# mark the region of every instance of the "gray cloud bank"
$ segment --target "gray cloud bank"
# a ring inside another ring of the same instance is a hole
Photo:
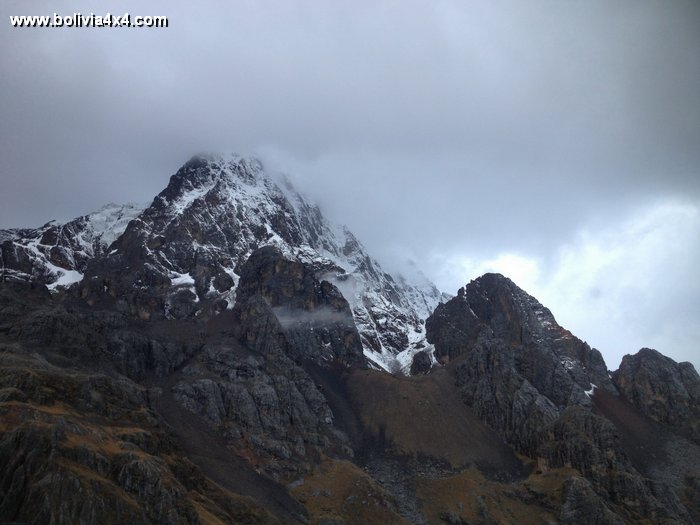
[[[38,225],[52,218],[69,218],[112,201],[148,201],[187,157],[196,151],[224,149],[259,154],[270,168],[288,172],[294,183],[320,201],[331,218],[349,224],[383,263],[400,269],[409,258],[448,292],[487,270],[501,270],[549,306],[563,324],[601,350],[614,368],[622,355],[647,345],[699,365],[700,292],[694,270],[700,265],[700,4],[694,1],[403,2],[202,2],[184,5],[166,1],[101,3],[82,1],[5,1],[0,4],[0,131],[0,227]],[[169,16],[169,29],[11,29],[8,15],[90,13],[97,9]]]

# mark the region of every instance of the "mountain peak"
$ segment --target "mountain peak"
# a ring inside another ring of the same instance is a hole
[[[154,199],[154,206],[160,200],[166,206],[185,198],[184,206],[205,195],[216,188],[220,190],[241,185],[252,186],[265,182],[264,169],[260,160],[253,157],[246,157],[236,154],[223,155],[217,154],[199,154],[190,158],[170,179],[168,186]]]
[[[171,177],[168,185],[124,232],[108,256],[91,263],[82,293],[93,302],[124,297],[132,314],[145,319],[179,318],[199,315],[215,302],[232,307],[243,266],[253,252],[265,246],[274,246],[288,259],[304,263],[312,269],[320,281],[326,280],[339,288],[350,304],[361,335],[366,357],[379,368],[408,370],[413,354],[426,348],[423,321],[442,298],[435,286],[415,285],[403,278],[390,276],[366,252],[362,245],[347,228],[330,223],[315,204],[296,191],[288,181],[280,186],[265,171],[261,162],[252,156],[205,154],[192,157]],[[107,289],[101,283],[105,275],[110,276]]]
[[[192,156],[178,171],[178,174],[187,175],[195,175],[199,173],[203,170],[210,170],[211,174],[215,176],[236,176],[245,175],[252,176],[260,174],[265,170],[261,160],[253,156],[245,156],[235,153],[225,154],[205,153],[201,153]]]
[[[510,278],[498,273],[486,273],[466,285],[462,293],[462,299],[467,301],[473,314],[483,322],[496,324],[500,327],[495,331],[506,339],[515,340],[531,337],[537,339],[548,337],[560,337],[564,338],[570,336],[569,332],[560,327],[549,309],[544,306],[535,298],[520,288]]]
[[[601,354],[557,324],[549,309],[501,274],[490,273],[473,280],[458,292],[458,296],[438,306],[426,322],[427,340],[435,345],[435,357],[444,364],[457,359],[466,360],[478,368],[485,366],[481,360],[491,359],[486,355],[498,355],[498,359],[507,361],[507,373],[533,386],[555,406],[562,407],[569,403],[588,404],[584,393],[590,390],[591,384],[614,391]]]

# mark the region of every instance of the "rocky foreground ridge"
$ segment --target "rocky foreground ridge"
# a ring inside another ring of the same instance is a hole
[[[349,231],[330,225],[316,207],[285,184],[271,181],[259,163],[250,159],[198,157],[184,165],[148,208],[116,207],[63,224],[52,223],[35,230],[0,231],[3,276],[0,286],[0,523],[440,523],[685,524],[700,523],[700,379],[691,364],[675,362],[648,348],[625,358],[617,371],[610,373],[600,353],[557,324],[550,311],[504,276],[486,273],[448,298],[426,283],[413,284],[383,272]]]

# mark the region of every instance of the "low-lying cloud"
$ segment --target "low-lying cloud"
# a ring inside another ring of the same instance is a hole
[[[326,306],[321,306],[312,310],[293,309],[286,307],[279,306],[272,308],[272,311],[284,329],[294,328],[303,325],[313,327],[322,327],[337,324],[352,326],[353,324],[352,317],[348,314],[338,311]]]

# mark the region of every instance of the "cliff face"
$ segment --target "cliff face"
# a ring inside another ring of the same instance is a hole
[[[530,426],[535,430],[550,421],[567,406],[575,405],[590,406],[590,395],[585,393],[595,387],[615,391],[601,354],[558,325],[550,311],[508,279],[498,274],[487,274],[470,283],[451,300],[438,306],[426,323],[428,341],[435,344],[435,355],[442,363],[454,362],[468,397],[494,425],[506,432],[515,432],[512,438],[526,449],[529,431],[517,431],[518,425]],[[509,403],[508,412],[512,420],[506,420],[506,413],[501,405],[505,402]]]
[[[318,281],[311,270],[299,262],[286,260],[280,251],[272,247],[265,247],[254,252],[243,267],[234,312],[241,325],[241,340],[253,348],[260,348],[260,343],[276,339],[287,354],[300,361],[309,360],[319,363],[323,361],[338,362],[344,365],[365,366],[360,337],[355,326],[349,304],[335,286],[327,281]]]
[[[234,309],[206,309],[193,319],[145,321],[107,307],[93,307],[71,293],[51,294],[42,284],[6,283],[0,284],[0,411],[3,415],[0,457],[4,474],[0,485],[3,514],[16,521],[175,523],[198,523],[213,519],[246,523],[302,522],[355,517],[366,523],[438,522],[519,523],[532,519],[570,523],[692,523],[696,517],[700,448],[683,437],[682,429],[652,420],[620,395],[615,384],[583,391],[581,375],[590,383],[588,362],[597,363],[595,353],[575,340],[560,342],[536,335],[535,313],[512,308],[535,303],[502,299],[482,319],[464,309],[481,333],[465,342],[444,367],[417,356],[413,378],[367,369],[349,305],[330,283],[317,280],[311,267],[284,257],[275,247],[254,252],[243,266]],[[429,323],[431,339],[460,320],[441,315],[467,296],[465,292],[438,310]],[[519,291],[505,278],[486,277],[496,289],[485,296],[505,298]],[[501,321],[507,317],[520,319],[515,327]]]
[[[260,165],[250,159],[197,157],[184,166],[146,210],[114,220],[108,236],[95,218],[40,229],[2,231],[4,273],[0,286],[0,521],[32,523],[405,523],[540,524],[695,523],[700,521],[699,378],[693,367],[646,349],[625,358],[619,370],[609,375],[600,353],[557,324],[550,311],[504,276],[489,273],[471,282],[444,304],[437,290],[385,274],[349,232],[330,226],[317,208],[290,189],[270,180]],[[50,265],[79,274],[71,285]],[[67,253],[64,261],[52,257],[53,252]]]
[[[613,374],[612,379],[622,395],[643,413],[656,421],[678,429],[696,442],[700,444],[700,378],[691,363],[677,363],[654,350],[645,348],[634,355],[626,355],[617,371]]]

